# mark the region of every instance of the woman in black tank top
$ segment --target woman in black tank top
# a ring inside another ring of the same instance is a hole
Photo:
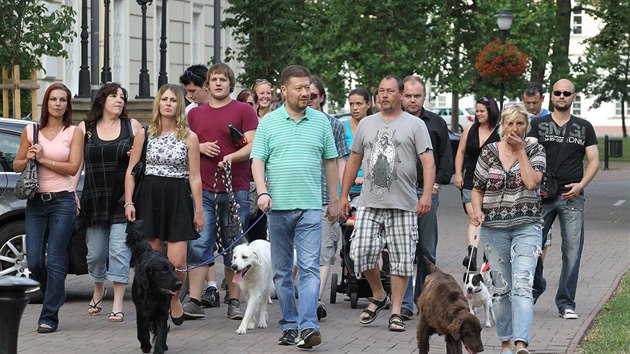
[[[477,247],[479,243],[479,237],[475,233],[476,228],[472,222],[472,207],[470,197],[473,184],[474,173],[478,158],[482,148],[486,145],[500,140],[497,129],[499,118],[499,111],[497,103],[492,97],[484,96],[477,101],[476,106],[476,111],[474,124],[466,127],[462,135],[455,159],[455,178],[454,185],[462,191],[462,200],[465,211],[468,215],[469,222],[466,235],[467,245],[467,253],[462,263],[464,267],[468,267],[470,262],[470,271],[477,271],[476,263]]]

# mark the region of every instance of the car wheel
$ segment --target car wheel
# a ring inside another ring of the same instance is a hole
[[[26,239],[25,232],[25,225],[23,220],[11,222],[0,228],[0,276],[16,276],[20,277],[31,278],[31,273],[29,269],[25,250],[26,248],[25,243]],[[26,291],[31,303],[40,303],[43,297],[39,288]]]

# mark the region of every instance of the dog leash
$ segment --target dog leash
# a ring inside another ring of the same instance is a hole
[[[219,215],[218,190],[218,176],[221,175],[222,180],[228,200],[229,212],[229,225],[233,227],[228,227],[226,231],[229,232],[232,243],[236,242],[236,235],[235,231],[242,235],[243,233],[242,226],[238,214],[238,210],[241,206],[237,206],[232,185],[232,180],[231,163],[227,161],[222,168],[217,167],[214,176],[215,212],[215,223],[217,235],[216,240],[217,250],[222,250],[221,225]],[[237,230],[234,226],[238,226]]]
[[[184,269],[175,268],[175,272],[189,272],[192,270],[208,264],[212,262],[217,258],[224,255],[228,251],[232,248],[248,233],[260,222],[263,217],[269,213],[266,211],[259,216],[257,220],[244,232],[238,237],[234,241],[234,242],[229,245],[216,255],[203,262],[198,264],[192,265]]]
[[[474,251],[474,247],[472,247],[469,256],[469,260],[466,272],[465,275],[464,282],[465,284],[468,280],[470,272],[470,266],[472,262],[472,255]],[[473,236],[473,242],[474,244],[478,237],[479,236],[480,226],[477,226],[477,227]]]
[[[218,236],[216,239],[218,254],[201,263],[190,266],[184,269],[175,268],[175,271],[182,272],[189,272],[192,270],[208,264],[212,262],[217,258],[226,254],[231,249],[261,220],[264,215],[268,214],[268,211],[260,215],[256,221],[244,232],[238,216],[238,208],[232,187],[232,182],[231,163],[227,162],[222,169],[217,167],[214,177],[215,205],[215,220],[216,232]],[[222,244],[221,231],[221,226],[219,220],[219,207],[217,202],[218,192],[218,176],[221,175],[228,199],[229,211],[229,218],[232,225],[237,224],[240,236],[236,237],[236,234],[230,230],[232,242],[231,244],[224,248]]]

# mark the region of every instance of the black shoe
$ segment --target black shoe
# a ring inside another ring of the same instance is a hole
[[[220,305],[220,295],[218,291],[215,286],[209,286],[205,291],[201,298],[201,302],[202,306],[210,308],[215,307],[219,307]]]
[[[305,349],[311,349],[315,346],[321,344],[321,333],[315,329],[310,328],[302,331],[301,335],[301,339],[297,345],[298,348]]]
[[[284,330],[282,335],[279,339],[278,344],[280,345],[287,346],[294,345],[298,343],[298,331],[295,329],[287,329],[289,330]]]
[[[179,326],[183,324],[185,319],[185,314],[182,314],[180,317],[176,318],[172,316],[172,312],[170,315],[172,321],[175,325]]]
[[[413,311],[403,307],[401,307],[400,315],[403,320],[406,321],[410,321],[413,316]]]
[[[37,333],[43,334],[52,333],[56,331],[56,328],[49,327],[41,325],[39,325],[37,329]]]
[[[319,321],[327,317],[327,310],[325,305],[322,300],[318,300],[317,313],[318,322]]]

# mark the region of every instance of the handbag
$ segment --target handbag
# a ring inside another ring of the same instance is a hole
[[[21,199],[32,199],[37,192],[39,187],[37,165],[36,159],[29,159],[26,164],[25,168],[22,172],[16,183],[14,191],[16,198]],[[38,143],[38,124],[33,124],[33,145]]]
[[[148,142],[148,126],[144,126],[145,133],[145,137],[142,149],[140,160],[134,166],[130,175],[134,176],[135,184],[132,199],[135,202],[137,199],[137,195],[141,185],[143,179],[145,174],[146,164],[146,153]]]
[[[540,191],[546,194],[545,198],[541,196],[542,201],[546,202],[554,200],[557,196],[559,192],[559,188],[557,176],[559,171],[560,171],[561,163],[559,163],[554,172],[547,171],[543,174],[543,178],[540,187]],[[565,142],[566,142],[569,131],[571,127],[571,122],[568,122],[563,140],[563,143],[560,148],[558,155],[558,161],[563,161],[562,156],[566,146]]]

